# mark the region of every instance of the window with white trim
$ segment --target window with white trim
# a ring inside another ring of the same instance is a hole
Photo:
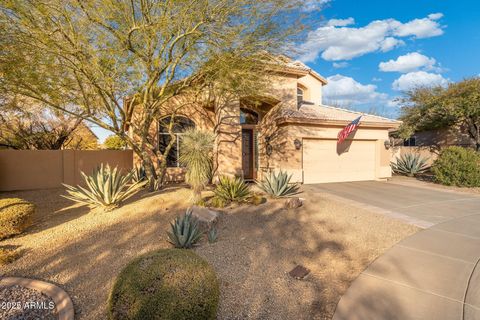
[[[297,88],[297,106],[298,108],[301,107],[302,104],[304,100],[304,90],[298,87]]]
[[[181,116],[174,116],[174,122],[172,126],[172,131],[175,140],[167,156],[167,167],[181,167],[181,164],[179,162],[180,144],[181,136],[186,130],[191,128],[195,128],[195,125],[193,121],[185,117]],[[172,138],[170,134],[168,129],[172,120],[170,116],[164,118],[159,121],[159,144],[158,142],[159,151],[163,154],[168,146]]]

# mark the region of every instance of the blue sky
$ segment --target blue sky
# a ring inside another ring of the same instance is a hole
[[[451,81],[458,81],[464,78],[480,74],[480,1],[466,0],[406,0],[400,1],[306,0],[311,3],[323,2],[323,9],[319,12],[312,12],[319,24],[308,35],[306,42],[300,47],[306,52],[298,58],[327,78],[329,82],[324,91],[324,103],[353,108],[367,112],[373,109],[392,118],[398,116],[398,105],[394,102],[405,91],[417,85],[444,85]]]
[[[415,85],[444,85],[450,81],[458,81],[466,77],[480,75],[480,1],[468,0],[404,0],[400,1],[336,0],[306,0],[305,11],[316,24],[301,47],[306,53],[297,57],[328,79],[330,83],[324,89],[324,103],[357,109],[365,112],[374,111],[390,117],[398,117],[398,106],[394,101],[406,90]],[[92,128],[102,141],[110,132],[97,128]],[[317,8],[320,3],[323,10],[308,12],[308,8]]]

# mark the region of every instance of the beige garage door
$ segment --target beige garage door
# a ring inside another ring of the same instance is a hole
[[[361,141],[353,140],[346,152],[338,154],[336,140],[318,140],[308,139],[303,141],[303,157],[304,183],[309,184],[317,183],[338,182],[350,181],[375,180],[375,141]]]

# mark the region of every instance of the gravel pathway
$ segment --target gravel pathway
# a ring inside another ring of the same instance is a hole
[[[0,319],[7,320],[53,320],[57,319],[56,313],[57,313],[54,301],[46,295],[36,290],[23,287],[18,285],[6,287],[0,287]]]

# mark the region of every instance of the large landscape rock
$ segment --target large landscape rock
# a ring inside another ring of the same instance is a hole
[[[296,197],[292,198],[291,198],[285,201],[285,208],[288,209],[295,209],[301,207],[303,204],[302,200],[300,198]]]
[[[208,208],[196,206],[192,206],[192,215],[198,219],[200,226],[201,230],[209,230],[212,226],[216,224],[219,218],[220,213],[216,211],[208,209]]]

